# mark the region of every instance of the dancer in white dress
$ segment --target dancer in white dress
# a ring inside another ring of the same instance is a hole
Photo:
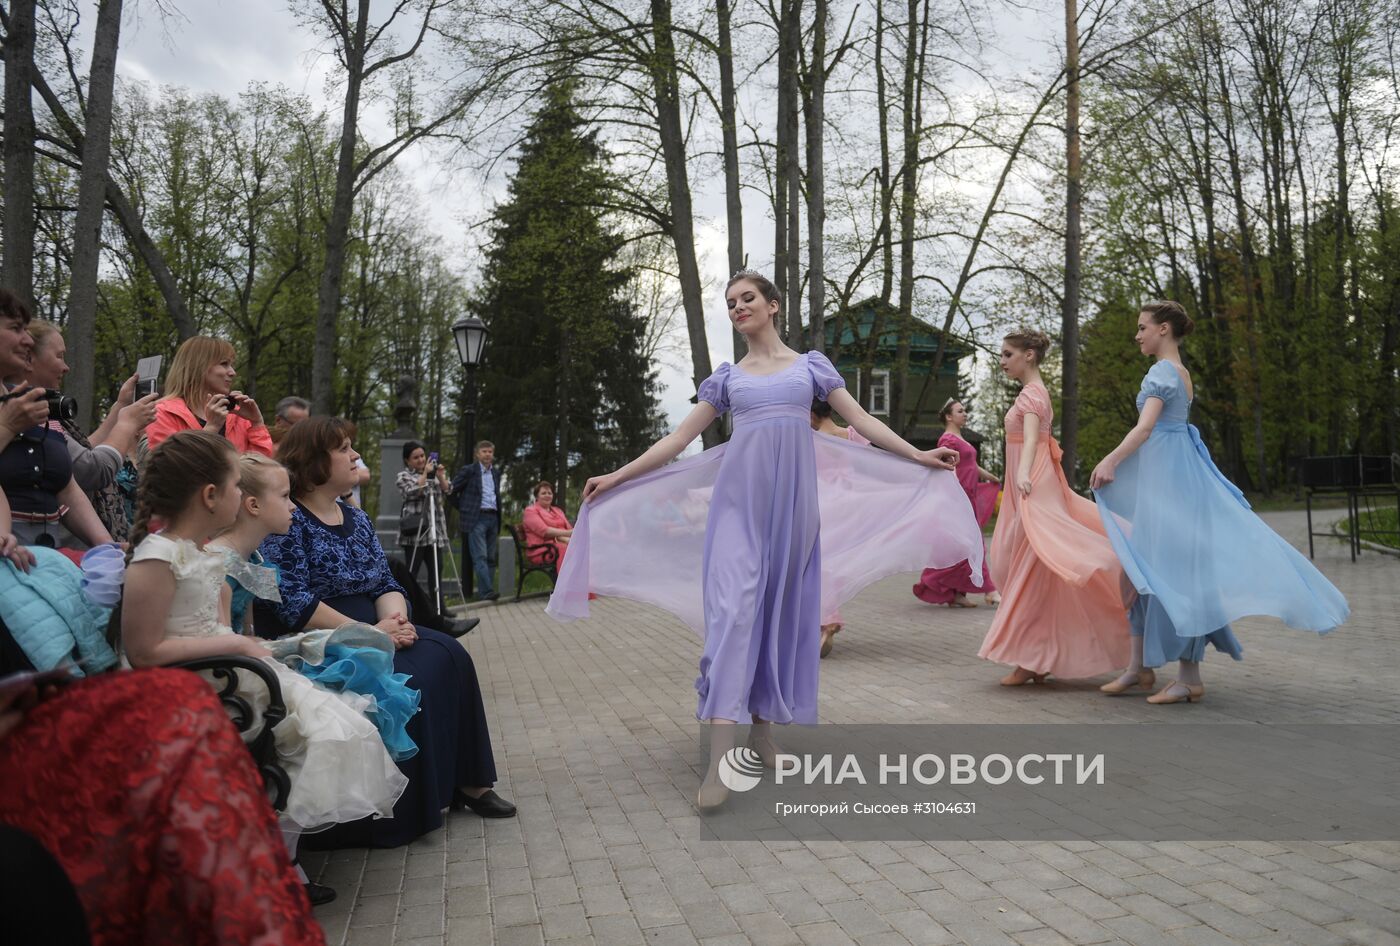
[[[134,549],[126,576],[122,622],[122,640],[126,659],[135,667],[158,666],[207,656],[237,654],[262,659],[277,673],[288,715],[273,731],[279,759],[291,779],[284,819],[306,831],[369,816],[388,817],[407,783],[384,746],[376,727],[362,712],[369,700],[356,694],[330,692],[275,660],[257,639],[234,634],[229,625],[223,555],[201,547],[213,535],[234,523],[239,505],[237,453],[225,439],[200,431],[175,433],[152,452],[142,478],[132,538]],[[159,534],[146,534],[152,516],[160,516],[165,526]]]

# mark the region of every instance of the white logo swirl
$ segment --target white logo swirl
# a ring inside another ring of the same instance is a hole
[[[758,785],[761,780],[763,769],[762,759],[756,751],[746,746],[742,746],[728,750],[721,759],[718,768],[718,775],[721,782],[726,788],[736,792],[746,792]]]

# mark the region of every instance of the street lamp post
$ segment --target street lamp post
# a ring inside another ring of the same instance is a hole
[[[474,455],[476,413],[477,409],[477,391],[475,373],[482,360],[489,332],[487,327],[477,316],[464,316],[453,323],[452,330],[460,360],[466,372],[465,435],[464,452],[466,456],[465,462],[470,462]]]

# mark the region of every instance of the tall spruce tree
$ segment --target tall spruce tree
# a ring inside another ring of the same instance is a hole
[[[498,458],[509,466],[512,498],[523,501],[537,477],[555,482],[557,503],[576,495],[586,477],[611,470],[645,448],[660,432],[656,373],[642,353],[646,319],[627,300],[635,273],[615,262],[624,241],[607,216],[617,184],[595,135],[575,108],[576,81],[564,78],[552,84],[527,131],[506,201],[496,209],[481,289],[471,306],[491,329],[491,345],[481,376],[480,432],[495,442]]]

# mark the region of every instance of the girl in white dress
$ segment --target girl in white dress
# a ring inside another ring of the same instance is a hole
[[[227,611],[224,557],[203,547],[212,536],[235,523],[240,503],[238,455],[228,440],[200,430],[175,433],[152,452],[142,476],[131,540],[134,551],[126,573],[121,628],[125,657],[133,667],[157,666],[217,655],[236,654],[264,660],[277,674],[288,716],[273,730],[280,763],[291,779],[284,819],[306,831],[368,816],[388,817],[407,783],[386,750],[375,725],[361,711],[368,701],[354,693],[332,693],[271,658],[269,651],[255,639],[232,633]],[[164,525],[158,534],[147,534],[153,516]]]

